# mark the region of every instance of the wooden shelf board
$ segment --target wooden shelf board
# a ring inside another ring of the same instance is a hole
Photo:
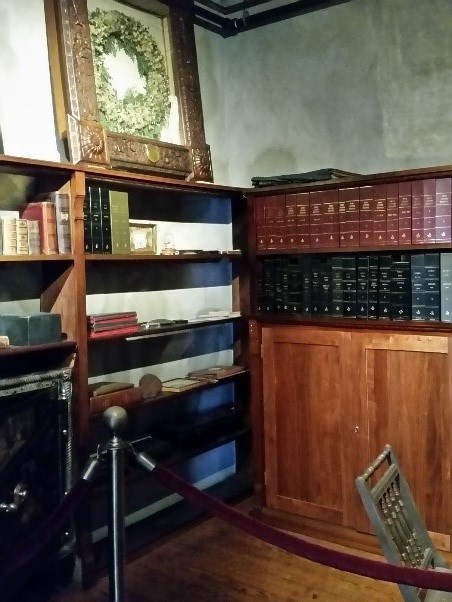
[[[403,253],[422,252],[427,250],[434,251],[448,250],[452,249],[452,243],[430,243],[432,244],[412,245],[402,245],[358,247],[335,247],[325,248],[327,247],[317,248],[279,249],[258,250],[256,254],[259,257],[278,255],[322,254],[361,254],[376,253],[383,254],[391,252]]]
[[[231,255],[212,252],[202,252],[204,253],[189,254],[167,255],[155,254],[157,255],[135,253],[127,254],[86,254],[84,258],[88,261],[105,261],[109,262],[114,261],[159,261],[163,262],[170,261],[181,261],[185,262],[190,261],[208,261],[226,259],[239,258],[243,255]]]
[[[0,255],[0,262],[36,262],[59,261],[72,261],[75,257],[71,254],[61,254],[47,255],[42,254],[38,255]]]

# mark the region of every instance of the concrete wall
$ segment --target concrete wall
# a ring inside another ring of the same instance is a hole
[[[355,0],[348,3],[247,32],[220,42],[212,33],[197,31],[198,54],[200,59],[202,93],[208,141],[211,145],[215,178],[217,182],[248,186],[252,176],[299,172],[325,167],[368,173],[451,163],[450,141],[452,137],[452,37],[449,32],[452,21],[452,1],[443,0]]]

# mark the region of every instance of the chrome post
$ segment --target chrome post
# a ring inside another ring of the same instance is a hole
[[[125,602],[125,580],[124,576],[125,570],[125,556],[124,552],[125,532],[124,507],[124,452],[128,444],[117,435],[127,426],[127,412],[122,408],[114,406],[106,410],[103,416],[105,425],[112,433],[112,437],[105,446],[108,468],[108,476],[110,483],[110,492],[108,498],[108,547],[109,569],[109,602]]]

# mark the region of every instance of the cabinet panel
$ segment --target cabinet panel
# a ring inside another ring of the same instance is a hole
[[[264,418],[265,437],[266,493],[267,506],[277,509],[291,511],[314,518],[342,523],[344,458],[341,443],[343,405],[346,391],[342,386],[345,354],[342,350],[348,339],[347,335],[337,332],[325,332],[282,327],[263,329]]]
[[[435,532],[448,533],[448,525],[450,480],[449,475],[449,429],[450,425],[449,376],[450,371],[449,340],[447,336],[379,335],[355,335],[362,352],[361,397],[367,401],[369,449],[365,464],[375,458],[386,443],[390,443],[396,451],[417,503],[429,529]],[[365,520],[366,528],[370,531],[369,522]]]

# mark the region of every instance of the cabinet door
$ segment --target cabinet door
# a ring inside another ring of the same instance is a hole
[[[390,443],[395,449],[417,504],[429,530],[439,533],[449,533],[448,524],[450,488],[449,462],[450,452],[450,337],[412,334],[381,333],[363,334],[357,333],[354,337],[360,349],[361,359],[360,390],[363,403],[367,403],[368,425],[362,425],[368,432],[369,441],[367,459],[363,458],[362,469],[379,454],[386,443]],[[365,521],[366,529],[370,530],[369,521]]]
[[[348,401],[352,395],[353,382],[345,376],[350,370],[346,365],[353,360],[349,333],[317,329],[283,326],[279,327],[263,327],[262,332],[262,351],[264,383],[264,416],[266,504],[272,508],[342,524],[344,501],[348,495],[349,484],[343,482],[347,446],[342,444],[344,437],[344,415],[349,414]]]

